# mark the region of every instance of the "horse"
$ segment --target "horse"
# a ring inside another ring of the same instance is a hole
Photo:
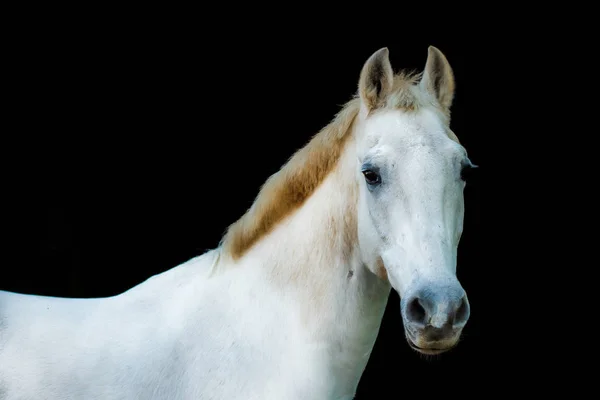
[[[376,341],[391,290],[398,292],[403,330],[402,340],[415,351],[428,355],[442,354],[457,345],[471,313],[467,295],[457,276],[457,250],[463,229],[465,173],[475,167],[450,125],[450,113],[455,91],[455,76],[446,56],[435,46],[429,46],[424,68],[421,72],[393,72],[387,46],[375,51],[366,59],[357,77],[357,91],[329,121],[264,182],[249,209],[225,230],[218,245],[117,295],[99,298],[65,298],[0,291],[0,398],[4,400],[47,399],[116,399],[294,400],[353,399]]]

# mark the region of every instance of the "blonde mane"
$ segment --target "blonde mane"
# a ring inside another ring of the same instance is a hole
[[[239,258],[258,241],[267,234],[282,220],[303,204],[333,169],[341,155],[360,109],[360,99],[356,96],[346,103],[332,121],[313,137],[304,147],[297,151],[279,171],[268,178],[261,188],[253,204],[245,214],[228,228],[221,242],[222,249],[234,259]],[[416,111],[423,103],[423,99],[416,85],[421,74],[398,73],[395,77],[393,90],[383,108],[397,108]]]

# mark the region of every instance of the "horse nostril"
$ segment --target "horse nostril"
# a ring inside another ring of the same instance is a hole
[[[462,299],[459,307],[456,312],[454,323],[454,325],[460,325],[466,323],[469,317],[470,311],[469,303],[468,302],[466,294]]]
[[[425,309],[421,303],[420,298],[413,298],[408,304],[406,310],[406,314],[407,320],[413,323],[424,324],[426,323],[426,318],[427,314]]]

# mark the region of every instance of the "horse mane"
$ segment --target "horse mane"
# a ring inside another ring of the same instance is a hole
[[[282,220],[305,202],[334,168],[340,158],[357,116],[360,110],[360,99],[357,95],[346,103],[329,124],[322,129],[303,147],[292,155],[285,165],[277,172],[269,177],[262,186],[253,204],[241,218],[229,226],[221,242],[222,249],[234,259],[239,258],[259,240],[266,235]],[[420,74],[400,73],[395,76],[393,89],[384,108],[399,108],[407,110],[417,110],[423,100],[414,84],[418,81]]]

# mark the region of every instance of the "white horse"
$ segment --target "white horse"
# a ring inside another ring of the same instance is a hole
[[[414,350],[427,354],[440,354],[456,345],[469,316],[469,302],[456,276],[457,251],[463,223],[463,171],[474,166],[449,126],[455,79],[446,57],[436,47],[430,47],[424,71],[419,74],[393,73],[387,47],[377,51],[366,61],[360,74],[357,95],[345,105],[338,115],[264,184],[249,211],[228,228],[219,246],[111,298],[73,299],[0,292],[0,398],[4,400],[137,399],[299,400],[352,399],[373,347],[392,287],[399,294],[406,341]]]

